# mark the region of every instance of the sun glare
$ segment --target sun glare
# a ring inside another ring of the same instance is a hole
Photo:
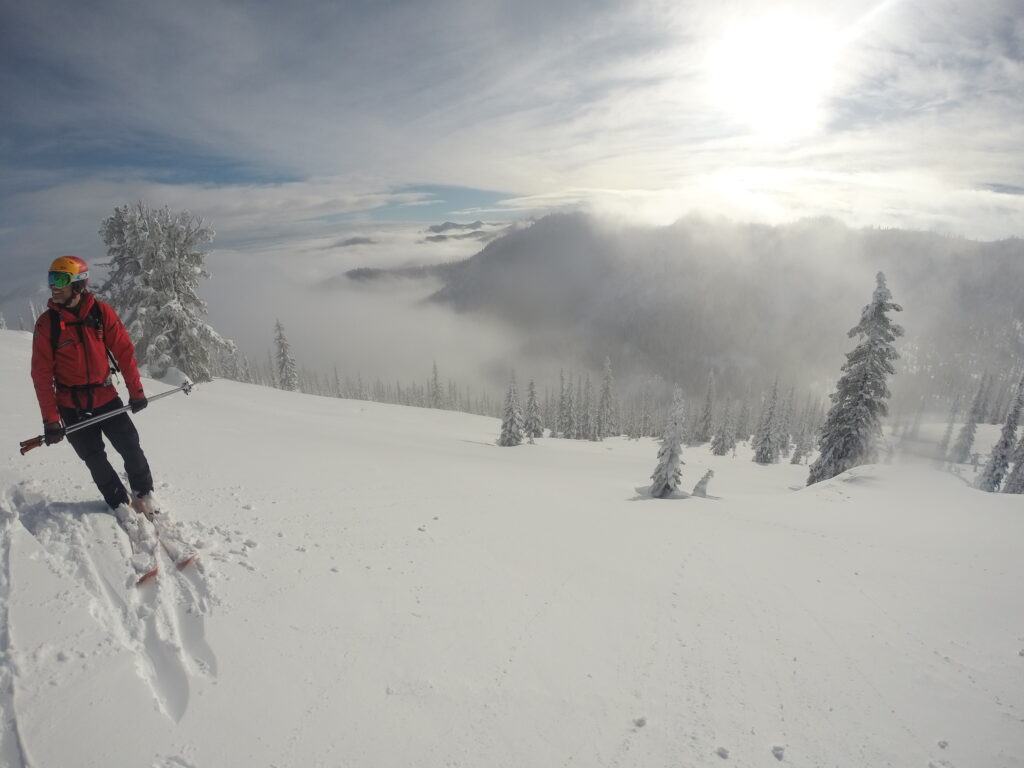
[[[830,83],[834,55],[838,47],[838,39],[825,25],[794,16],[773,16],[747,22],[732,28],[711,51],[708,62],[711,101],[731,119],[743,124],[756,135],[771,139],[787,139],[809,134],[820,123],[822,102]]]

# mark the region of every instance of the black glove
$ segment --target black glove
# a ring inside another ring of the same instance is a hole
[[[63,440],[65,436],[65,429],[60,422],[46,422],[44,425],[44,441],[46,445],[50,445],[55,444]]]
[[[139,398],[130,398],[129,403],[132,413],[137,413],[147,407],[148,404],[148,400],[144,395]]]

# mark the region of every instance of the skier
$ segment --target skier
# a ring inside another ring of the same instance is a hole
[[[31,367],[31,373],[44,424],[45,444],[51,445],[64,439],[66,427],[91,416],[98,416],[124,407],[112,380],[112,374],[120,370],[128,390],[130,411],[135,414],[147,406],[131,340],[122,322],[112,307],[96,299],[88,289],[88,264],[77,256],[63,256],[51,263],[48,278],[51,295],[47,311],[40,314],[35,325]],[[87,466],[104,499],[120,520],[128,511],[122,504],[150,518],[158,510],[153,494],[153,481],[149,465],[141,448],[138,431],[126,412],[67,435],[69,442]],[[133,498],[128,493],[107,458],[103,440],[104,434],[123,459]]]

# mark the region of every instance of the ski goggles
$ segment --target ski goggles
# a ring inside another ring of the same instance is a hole
[[[50,271],[48,274],[48,283],[50,287],[57,288],[65,288],[73,282],[80,281],[88,278],[88,272],[80,273],[76,275],[67,272],[57,271]]]

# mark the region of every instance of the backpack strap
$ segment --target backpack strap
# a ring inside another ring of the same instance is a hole
[[[100,339],[104,343],[104,347],[111,366],[111,374],[117,374],[121,372],[119,366],[110,349],[106,344],[102,318],[99,302],[95,300],[90,311],[88,324],[93,327]]]

